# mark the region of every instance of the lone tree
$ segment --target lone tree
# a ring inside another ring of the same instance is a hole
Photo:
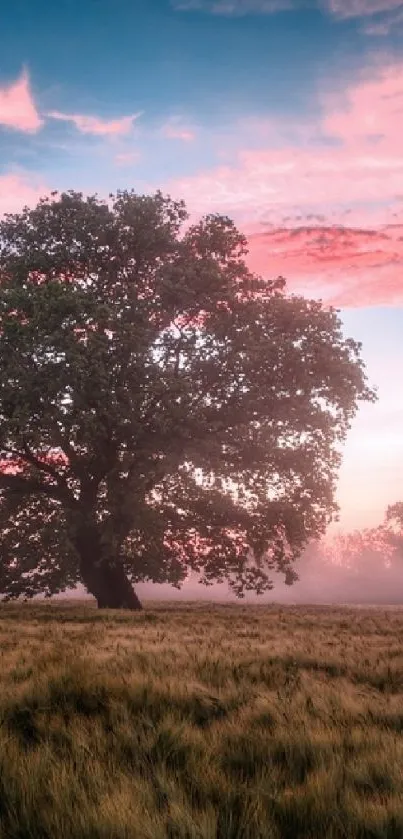
[[[297,578],[292,563],[310,539],[319,537],[338,509],[333,497],[341,445],[360,400],[373,401],[376,395],[367,386],[358,343],[344,338],[336,311],[323,309],[321,302],[286,295],[284,279],[268,282],[251,274],[245,265],[246,241],[229,218],[211,214],[191,227],[184,205],[160,194],[141,196],[125,191],[110,196],[110,204],[75,192],[56,194],[18,215],[7,215],[0,225],[0,590],[5,599],[55,594],[82,581],[101,607],[142,608],[131,584],[140,581],[169,582],[178,587],[190,571],[196,571],[205,585],[226,580],[239,597],[248,589],[260,593],[271,588],[270,571],[281,571],[289,585]]]

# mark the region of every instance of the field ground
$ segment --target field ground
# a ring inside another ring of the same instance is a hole
[[[143,613],[98,612],[89,605],[0,605],[0,839],[286,839],[403,839],[403,610],[188,604],[149,604]]]

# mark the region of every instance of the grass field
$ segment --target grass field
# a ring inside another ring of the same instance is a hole
[[[0,606],[0,839],[243,839],[373,839],[403,838],[403,610],[177,604],[150,604],[141,614],[99,613],[90,605],[4,605]]]

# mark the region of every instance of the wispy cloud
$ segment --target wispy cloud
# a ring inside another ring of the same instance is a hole
[[[350,18],[368,16],[380,13],[389,12],[401,8],[403,4],[401,0],[325,0],[328,11],[338,17],[343,18]]]
[[[356,19],[360,21],[360,27],[362,32],[371,36],[387,36],[390,32],[403,25],[403,4],[402,0],[325,0],[325,7],[329,13],[337,19],[343,20],[348,19]]]
[[[115,164],[119,166],[125,167],[126,166],[130,166],[136,163],[140,160],[141,156],[140,152],[136,151],[131,151],[127,152],[121,152],[115,155],[114,160]]]
[[[173,118],[162,127],[161,132],[164,137],[168,139],[179,140],[185,142],[192,142],[196,137],[196,131],[185,125],[184,125],[177,119]]]
[[[336,19],[362,19],[361,31],[369,35],[387,35],[395,27],[403,23],[403,4],[401,0],[236,0],[171,0],[172,7],[179,12],[191,12],[199,11],[211,14],[232,17],[242,17],[248,15],[269,15],[284,11],[301,10],[301,8],[312,8],[313,5]]]
[[[403,28],[403,4],[401,8],[388,14],[376,15],[362,22],[361,27],[361,31],[367,35],[384,37],[389,35],[394,30]]]
[[[28,74],[25,70],[16,81],[6,86],[0,88],[0,125],[17,130],[30,133],[35,133],[41,128],[42,122],[35,104],[30,87]]]
[[[301,9],[301,7],[312,7],[312,3],[307,0],[171,0],[172,5],[176,11],[201,11],[218,15],[239,16],[250,14],[268,14],[295,9]],[[317,7],[323,9],[330,14],[341,19],[366,17],[400,10],[403,4],[401,0],[316,0]]]
[[[250,14],[272,14],[277,12],[291,10],[295,5],[294,0],[172,0],[172,4],[175,10],[180,11],[201,11],[218,15],[229,16],[236,16],[240,17]]]
[[[79,131],[84,134],[90,134],[100,136],[120,136],[128,134],[132,130],[134,122],[141,116],[141,112],[113,120],[105,120],[101,118],[82,114],[68,114],[57,111],[52,111],[45,114],[49,118],[62,121],[72,122]]]

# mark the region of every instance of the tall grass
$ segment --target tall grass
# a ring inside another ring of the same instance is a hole
[[[0,605],[0,839],[246,839],[403,839],[403,611],[289,607],[151,604],[145,613],[98,612],[90,606]]]

